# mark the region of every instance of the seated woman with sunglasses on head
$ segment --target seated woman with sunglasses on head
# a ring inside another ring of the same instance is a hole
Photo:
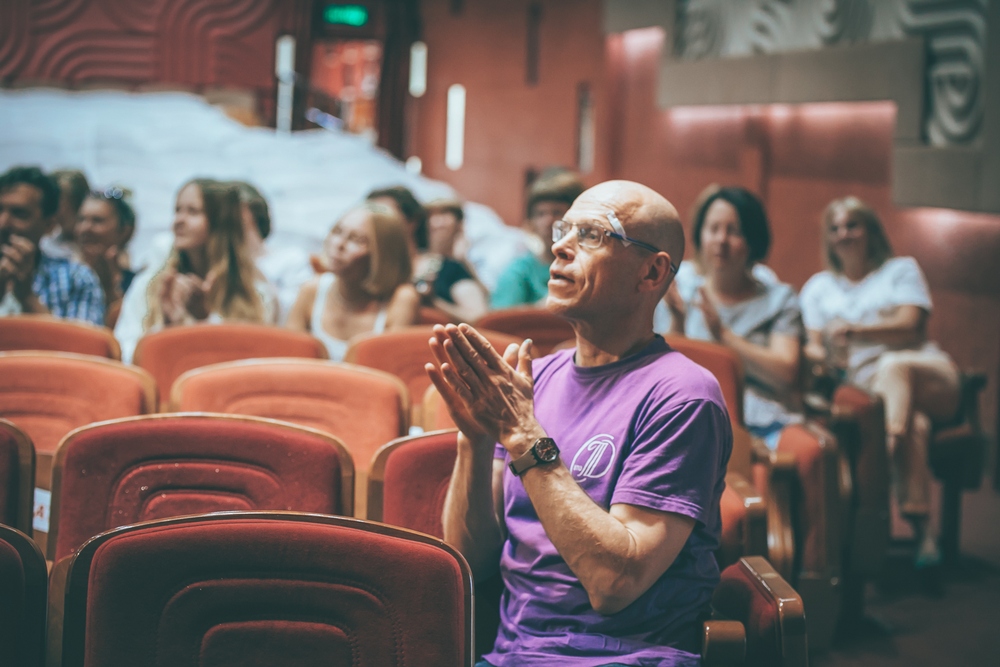
[[[123,361],[130,362],[138,339],[144,334],[167,327],[202,322],[234,321],[267,324],[275,324],[278,310],[276,293],[255,266],[245,248],[239,194],[236,186],[209,179],[195,179],[184,185],[178,193],[173,226],[174,238],[173,248],[165,264],[157,269],[146,269],[135,278],[124,298],[115,334],[121,344]]]
[[[119,315],[123,297],[135,275],[129,267],[129,260],[125,247],[134,233],[136,220],[134,211],[128,200],[131,194],[121,187],[113,186],[101,191],[91,191],[82,202],[74,231],[74,236],[80,257],[98,276],[105,296],[106,310],[105,325],[114,328]]]
[[[758,279],[754,267],[765,258],[770,244],[770,234],[764,209],[758,198],[742,187],[718,188],[702,201],[695,212],[692,233],[699,271],[681,272],[665,298],[670,324],[659,329],[697,339],[711,341],[727,346],[739,355],[745,368],[744,416],[748,430],[774,448],[782,427],[802,420],[798,404],[797,384],[803,332],[800,312],[794,288],[778,281]]]
[[[344,215],[332,228],[324,244],[325,263],[329,270],[304,284],[289,314],[287,327],[308,332],[323,342],[331,360],[342,361],[351,337],[370,332],[377,333],[414,324],[417,320],[420,298],[415,288],[410,284],[411,270],[408,233],[402,218],[386,205],[369,201]]]

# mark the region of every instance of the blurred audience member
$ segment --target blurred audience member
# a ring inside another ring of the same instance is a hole
[[[424,304],[438,308],[456,320],[472,322],[487,311],[488,294],[467,265],[454,259],[454,239],[460,230],[461,218],[452,223],[451,241],[447,229],[439,230],[438,238],[439,252],[430,247],[431,237],[428,222],[428,211],[420,204],[409,190],[401,185],[370,192],[367,199],[387,205],[397,211],[406,222],[410,233],[410,247],[413,270],[413,281]],[[448,219],[440,216],[437,221],[448,227]],[[457,204],[457,210],[461,214],[461,206]],[[452,207],[451,215],[455,213],[456,207]]]
[[[247,182],[238,181],[234,183],[239,189],[241,205],[241,212],[247,251],[254,260],[257,267],[277,292],[279,304],[279,323],[283,325],[302,285],[314,275],[308,254],[298,248],[291,246],[278,246],[264,242],[270,237],[271,227],[270,210],[267,201],[255,187]]]
[[[524,224],[526,230],[535,235],[538,241],[534,250],[519,257],[501,274],[492,297],[492,308],[499,309],[527,305],[543,306],[548,293],[549,267],[554,258],[552,251],[552,224],[563,217],[574,201],[584,191],[584,185],[575,173],[561,170],[545,173],[530,187],[528,194],[527,219]]]
[[[35,167],[15,167],[0,176],[0,315],[13,315],[25,313],[50,314],[58,317],[84,320],[97,324],[104,324],[105,302],[99,281],[91,269],[71,259],[52,257],[38,247],[40,240],[52,227],[59,202],[59,188],[54,180]]]
[[[473,269],[465,260],[462,250],[464,213],[462,203],[456,200],[437,200],[428,204],[428,250],[417,257],[416,286],[426,305],[438,308],[457,321],[473,322],[487,312],[489,303],[489,293],[476,277]]]
[[[329,269],[303,285],[289,315],[287,324],[289,328],[309,332],[324,343],[332,360],[342,360],[350,339],[359,334],[376,333],[416,323],[419,306],[419,295],[410,283],[411,271],[408,231],[401,217],[391,208],[375,202],[368,202],[344,215],[332,228],[324,243],[324,261]]]
[[[135,278],[124,299],[115,333],[121,345],[123,361],[131,361],[137,341],[143,334],[171,326],[208,322],[235,321],[273,324],[277,317],[277,298],[272,287],[255,266],[245,247],[239,192],[234,185],[208,179],[195,179],[184,185],[178,193],[173,226],[174,242],[171,253],[163,266],[156,269],[146,269]]]
[[[956,413],[959,402],[959,373],[951,358],[927,338],[927,322],[932,306],[927,283],[918,263],[911,257],[893,257],[891,246],[877,214],[861,200],[851,196],[831,202],[824,213],[824,249],[828,269],[811,277],[801,291],[802,314],[808,333],[807,358],[839,368],[848,380],[884,397],[887,444],[893,459],[895,493],[901,513],[911,522],[919,542],[918,565],[933,565],[939,561],[935,530],[929,525],[931,473],[927,459],[931,420],[947,420]]]
[[[55,223],[51,232],[42,238],[39,245],[43,252],[53,257],[68,258],[76,258],[78,248],[75,237],[75,228],[80,208],[90,189],[86,176],[79,170],[55,170],[50,175],[60,188],[59,204],[54,219]]]
[[[99,278],[107,306],[105,324],[113,328],[120,312],[122,297],[136,274],[129,267],[128,255],[125,249],[134,232],[136,223],[134,210],[128,201],[130,193],[121,187],[112,186],[102,191],[92,191],[82,203],[74,233],[80,258],[89,265]]]
[[[801,316],[795,291],[791,286],[777,281],[765,282],[755,277],[753,267],[767,256],[771,239],[766,213],[758,198],[742,187],[717,188],[695,211],[692,228],[692,240],[702,275],[689,271],[683,279],[680,271],[665,299],[671,314],[670,331],[687,337],[716,342],[729,347],[740,356],[745,370],[744,417],[749,430],[774,449],[781,429],[787,424],[800,421],[797,386],[803,334]]]

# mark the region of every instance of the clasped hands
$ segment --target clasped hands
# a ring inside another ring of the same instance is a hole
[[[696,296],[692,301],[692,305],[698,308],[701,312],[707,328],[715,341],[722,342],[726,329],[716,306],[704,286],[698,289]],[[678,330],[683,331],[687,313],[687,307],[677,288],[676,282],[672,282],[664,298],[672,317],[679,322]]]
[[[186,324],[205,319],[210,315],[210,301],[209,296],[219,274],[213,271],[203,280],[193,274],[180,273],[174,270],[168,270],[163,277],[159,294],[165,324]]]
[[[510,344],[502,357],[481,334],[467,324],[434,327],[434,336],[429,343],[435,362],[426,364],[425,369],[444,401],[452,418],[461,432],[477,448],[491,447],[499,441],[515,458],[528,450],[536,439],[546,436],[534,416],[531,340],[526,340],[520,345]]]

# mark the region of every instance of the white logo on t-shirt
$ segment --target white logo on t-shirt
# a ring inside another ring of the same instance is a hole
[[[581,446],[572,461],[570,468],[572,474],[579,479],[594,479],[601,478],[609,472],[615,458],[616,450],[613,441],[613,436],[609,434],[601,434],[594,436]]]

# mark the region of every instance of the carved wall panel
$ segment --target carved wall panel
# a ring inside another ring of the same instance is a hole
[[[197,88],[205,86],[233,86],[251,88],[268,95],[274,86],[273,60],[275,38],[283,32],[301,32],[304,11],[308,13],[309,2],[282,0],[0,0],[0,82],[49,82],[73,85],[89,81],[111,81],[137,85],[152,83],[178,84]]]
[[[679,3],[676,24],[675,54],[682,59],[726,58],[824,48],[835,45],[896,40],[908,37],[923,37],[927,46],[927,88],[929,92],[924,129],[928,142],[936,146],[968,145],[979,138],[983,116],[982,83],[986,74],[984,68],[987,27],[988,0],[759,0],[735,2],[728,0],[683,0]]]

